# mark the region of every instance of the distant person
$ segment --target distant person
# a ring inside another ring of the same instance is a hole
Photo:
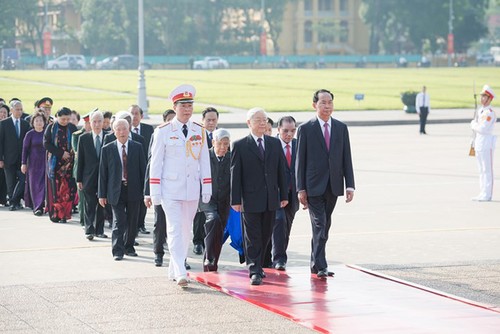
[[[163,121],[165,122],[169,122],[174,118],[176,114],[174,110],[172,109],[168,109],[164,111],[163,116]]]
[[[205,247],[203,266],[204,271],[218,271],[218,263],[223,243],[223,236],[226,223],[229,217],[230,207],[230,164],[231,156],[229,151],[230,145],[230,133],[225,129],[218,129],[213,132],[213,147],[209,150],[212,182],[212,193],[209,203],[200,202],[199,207],[203,212],[206,219],[204,223],[205,237],[204,241]]]
[[[6,206],[7,202],[7,186],[6,184],[4,168],[0,168],[0,205]],[[6,105],[4,100],[0,98],[0,122],[9,117],[10,115],[10,109],[8,105]]]
[[[193,221],[193,252],[198,255],[203,254],[204,247],[205,229],[204,227],[206,219],[205,215],[203,211],[199,209],[197,212]],[[214,107],[208,107],[203,110],[202,115],[202,124],[206,130],[207,142],[208,149],[212,148],[213,137],[213,133],[216,129],[218,124],[219,116],[219,112]]]
[[[76,110],[72,110],[71,113],[71,115],[70,122],[78,128],[79,128],[80,116],[80,115]]]
[[[491,86],[485,85],[480,93],[481,97],[481,107],[476,111],[476,116],[471,122],[471,127],[475,135],[474,144],[475,153],[479,172],[480,190],[480,194],[472,199],[479,201],[491,201],[492,197],[494,177],[493,176],[493,159],[496,140],[494,133],[494,129],[497,118],[495,113],[490,105],[495,96]]]
[[[267,117],[267,119],[265,135],[272,136],[273,136],[273,131],[274,121],[269,117]]]
[[[24,188],[25,176],[21,171],[22,150],[24,138],[30,127],[29,123],[22,119],[23,110],[22,103],[18,101],[12,101],[10,110],[11,116],[5,119],[0,122],[0,167],[4,170],[7,188],[7,192],[9,197],[10,211],[14,211],[22,208],[20,201],[24,194]]]
[[[328,264],[326,258],[326,245],[331,225],[331,216],[334,210],[338,197],[343,196],[345,190],[347,203],[352,201],[354,194],[354,177],[348,129],[345,124],[331,117],[334,110],[333,100],[334,96],[330,91],[323,89],[314,92],[312,105],[316,112],[316,117],[302,124],[298,129],[296,171],[298,198],[304,209],[309,209],[312,231],[310,270],[320,278],[334,275],[328,271]]]
[[[103,125],[103,131],[110,132],[112,131],[111,126],[111,119],[113,115],[112,112],[108,111],[104,112],[103,113],[103,118],[104,116]]]
[[[99,170],[98,192],[99,204],[104,208],[108,203],[112,206],[114,221],[112,235],[112,254],[115,261],[121,261],[125,255],[133,257],[137,256],[134,246],[137,228],[140,204],[143,199],[143,190],[145,171],[145,162],[142,144],[129,139],[130,125],[125,119],[117,119],[113,124],[113,128],[116,139],[102,148]]]
[[[231,205],[234,210],[241,213],[244,239],[244,249],[251,285],[260,285],[265,275],[263,269],[265,253],[271,238],[272,229],[275,219],[276,210],[286,206],[288,202],[288,192],[285,171],[285,162],[280,141],[276,138],[265,135],[267,120],[267,114],[261,107],[251,108],[247,113],[247,122],[250,132],[248,136],[234,142],[231,158]]]
[[[38,216],[42,216],[44,212],[46,187],[45,186],[46,156],[46,151],[43,145],[44,132],[47,122],[44,112],[40,110],[31,117],[31,129],[24,138],[21,171],[26,175],[26,182],[24,194],[24,199],[26,206],[32,208],[34,215]]]
[[[48,151],[47,190],[47,206],[50,220],[55,223],[66,223],[71,216],[74,198],[76,194],[76,183],[73,175],[74,155],[74,151],[71,144],[72,133],[76,131],[76,127],[70,122],[71,110],[66,107],[62,107],[57,113],[57,117],[55,122],[47,126],[44,136],[44,147]]]
[[[420,120],[420,134],[427,134],[425,130],[428,115],[430,112],[430,97],[428,93],[426,91],[426,86],[422,86],[422,91],[417,94],[415,104],[416,110],[419,116]]]

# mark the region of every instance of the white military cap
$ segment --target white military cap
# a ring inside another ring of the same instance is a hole
[[[483,95],[487,95],[491,97],[492,99],[495,98],[495,95],[493,91],[489,85],[484,85],[482,90],[480,94]]]
[[[188,84],[184,84],[179,86],[172,90],[169,96],[169,98],[172,102],[174,104],[177,102],[189,103],[194,101],[195,93],[196,95],[196,90],[194,86]]]

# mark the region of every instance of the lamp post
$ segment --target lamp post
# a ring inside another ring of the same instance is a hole
[[[143,0],[138,0],[138,31],[139,65],[138,97],[137,103],[144,113],[143,116],[145,119],[149,118],[148,111],[148,104],[146,92],[145,74],[144,71],[145,70],[144,63],[144,21]]]

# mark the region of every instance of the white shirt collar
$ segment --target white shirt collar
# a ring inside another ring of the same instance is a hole
[[[102,143],[103,139],[103,134],[102,130],[99,134],[96,134],[93,130],[92,133],[93,139],[95,142],[96,137],[99,136]]]
[[[258,146],[258,138],[262,138],[262,144],[264,147],[264,140],[265,142],[264,138],[264,134],[262,137],[258,137],[252,133],[251,134],[251,135]]]
[[[330,130],[331,128],[331,120],[330,116],[327,122],[326,122],[321,119],[318,116],[317,118],[320,124],[322,130],[323,128],[324,130],[324,124],[327,123],[328,123],[329,127]]]

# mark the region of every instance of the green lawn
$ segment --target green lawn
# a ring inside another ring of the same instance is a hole
[[[314,91],[321,88],[330,89],[335,95],[335,110],[356,110],[401,109],[400,92],[407,90],[419,90],[423,84],[427,85],[431,98],[432,108],[472,108],[474,104],[473,97],[473,83],[476,82],[476,91],[480,91],[483,84],[488,83],[500,94],[500,68],[490,67],[471,67],[469,68],[433,68],[419,69],[415,68],[399,69],[327,69],[321,70],[297,69],[275,70],[224,70],[202,71],[178,70],[150,70],[146,72],[146,86],[149,102],[149,112],[160,113],[171,105],[167,98],[170,90],[180,83],[192,83],[197,89],[196,101],[208,104],[222,105],[247,109],[256,106],[260,106],[271,112],[276,111],[302,111],[311,109],[311,99]],[[56,109],[62,106],[67,106],[82,113],[97,107],[114,112],[125,109],[131,104],[136,102],[138,79],[138,71],[2,71],[0,78],[0,96],[7,100],[13,97],[17,97],[24,101],[25,109],[29,111],[34,101],[44,96],[51,96],[54,100]],[[365,100],[360,102],[354,100],[355,93],[364,93]],[[196,112],[201,111],[202,107],[197,105]]]

